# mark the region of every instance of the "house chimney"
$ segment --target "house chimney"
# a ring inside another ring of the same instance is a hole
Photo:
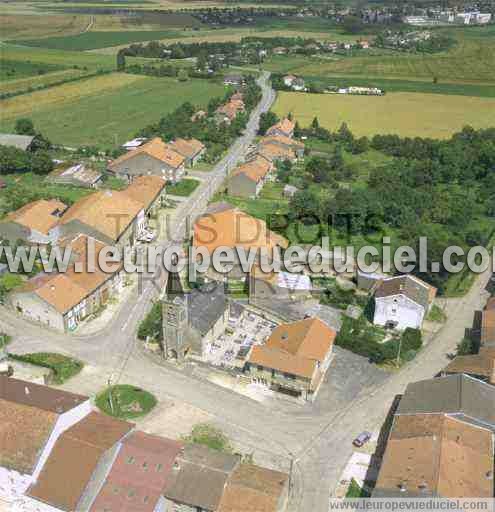
[[[25,385],[25,389],[24,392],[25,390],[25,394],[27,397],[30,393],[30,391],[28,387],[26,386]]]

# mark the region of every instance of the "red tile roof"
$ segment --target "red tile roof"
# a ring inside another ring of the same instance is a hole
[[[125,439],[103,487],[96,498],[89,512],[111,511],[116,512],[153,512],[168,482],[176,458],[183,447],[183,443],[136,431]]]

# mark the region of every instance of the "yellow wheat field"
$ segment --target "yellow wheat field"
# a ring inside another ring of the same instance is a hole
[[[380,134],[395,134],[412,137],[416,136],[438,138],[447,138],[467,124],[477,128],[495,127],[495,98],[488,98],[450,95],[415,93],[389,93],[382,97],[294,93],[280,92],[273,110],[281,117],[291,111],[301,126],[308,126],[316,115],[321,125],[332,130],[337,129],[343,122],[347,123],[353,133],[358,136]]]
[[[18,96],[2,101],[1,115],[2,119],[9,119],[31,114],[37,111],[46,109],[47,106],[54,106],[76,100],[83,97],[100,94],[104,91],[120,88],[124,86],[137,81],[146,80],[146,77],[122,73],[114,73],[53,87],[48,89]]]

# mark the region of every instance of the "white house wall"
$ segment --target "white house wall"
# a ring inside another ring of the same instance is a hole
[[[396,329],[403,330],[408,327],[413,328],[421,328],[425,313],[424,307],[416,303],[403,295],[393,295],[395,296],[376,298],[375,302],[374,325],[385,326],[388,322],[392,322],[396,323]]]

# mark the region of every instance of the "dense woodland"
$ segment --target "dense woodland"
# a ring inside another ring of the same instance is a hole
[[[428,237],[428,260],[441,262],[444,249],[453,244],[467,249],[474,245],[486,245],[494,229],[493,219],[495,212],[495,128],[478,130],[467,127],[447,140],[418,139],[402,138],[396,135],[377,135],[370,139],[355,137],[344,124],[336,134],[319,127],[316,118],[311,128],[304,130],[297,127],[298,134],[333,142],[333,154],[322,156],[316,154],[308,158],[302,168],[285,163],[279,166],[279,178],[298,187],[300,191],[291,199],[290,210],[292,219],[310,223],[315,221],[303,219],[318,218],[323,225],[332,226],[339,238],[356,235],[371,237],[381,233],[391,235],[395,242],[419,248],[419,237]],[[366,151],[370,148],[393,157],[388,164],[376,167],[365,177],[354,174],[346,165],[342,156],[343,151],[358,154]],[[442,290],[449,275],[442,267],[440,273],[428,273],[421,276]]]

